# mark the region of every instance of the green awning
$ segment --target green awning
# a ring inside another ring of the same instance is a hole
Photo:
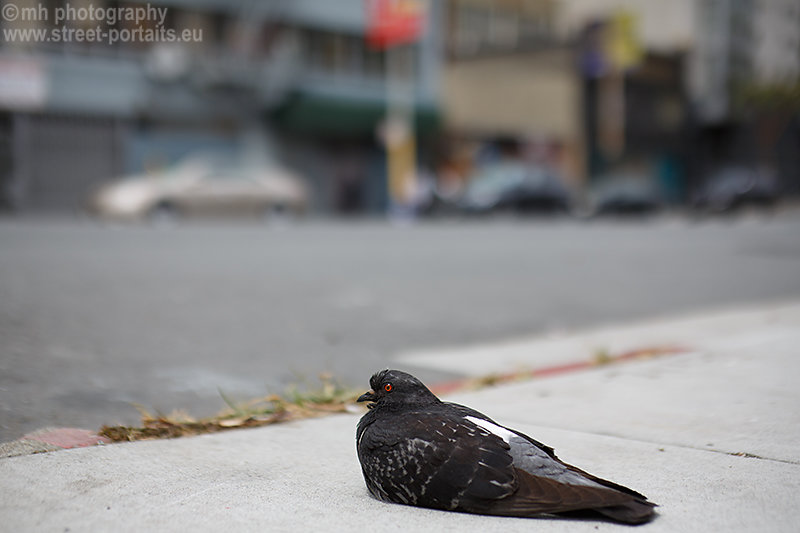
[[[295,133],[324,135],[353,136],[375,135],[376,127],[385,116],[385,105],[377,102],[327,97],[303,94],[298,94],[291,97],[274,112],[273,118],[277,126]],[[415,114],[415,128],[418,134],[425,135],[433,132],[439,127],[439,112],[432,107],[417,106]]]

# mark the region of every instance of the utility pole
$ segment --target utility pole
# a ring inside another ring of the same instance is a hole
[[[390,210],[401,210],[409,204],[416,182],[416,147],[414,124],[417,49],[414,45],[424,28],[427,12],[427,3],[423,0],[367,0],[368,18],[368,39],[371,46],[385,51],[386,62],[385,75],[386,97],[386,115],[379,132],[386,151],[387,167],[387,189],[389,194]]]

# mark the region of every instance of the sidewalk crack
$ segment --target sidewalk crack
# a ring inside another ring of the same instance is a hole
[[[612,433],[602,432],[582,431],[569,428],[537,424],[539,427],[587,435],[592,435],[604,437],[609,437],[636,442],[660,446],[668,446],[699,451],[717,453],[731,456],[762,460],[794,465],[800,465],[800,460],[796,460],[768,457],[748,452],[735,452],[712,448],[695,446],[682,443],[656,441],[642,438],[626,436]],[[517,421],[516,426],[524,425],[524,423]]]

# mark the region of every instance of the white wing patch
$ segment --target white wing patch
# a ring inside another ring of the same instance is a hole
[[[507,443],[509,443],[511,438],[516,436],[514,433],[502,427],[482,419],[471,416],[466,416],[465,418],[480,427],[501,438]]]

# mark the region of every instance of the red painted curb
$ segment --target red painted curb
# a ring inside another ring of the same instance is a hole
[[[497,384],[532,378],[549,377],[617,363],[627,362],[633,360],[689,352],[687,348],[676,346],[659,346],[632,350],[608,357],[604,360],[587,360],[546,367],[496,375],[491,381]],[[435,394],[446,394],[475,386],[476,381],[473,377],[459,380],[440,383],[430,387]]]
[[[112,442],[110,439],[99,435],[92,431],[78,428],[55,428],[57,429],[42,430],[23,436],[22,439],[42,442],[48,444],[66,449],[92,446],[100,444],[108,444]]]

